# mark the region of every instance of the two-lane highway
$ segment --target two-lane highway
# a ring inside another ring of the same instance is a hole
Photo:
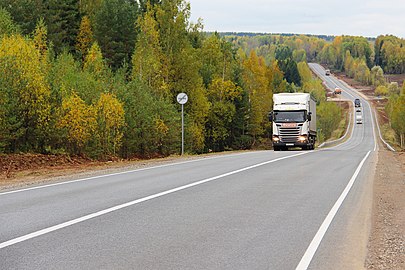
[[[355,218],[363,215],[367,220],[367,195],[373,182],[369,174],[373,170],[376,145],[371,112],[366,101],[362,100],[365,119],[363,125],[355,125],[350,138],[341,145],[314,151],[258,151],[218,156],[87,179],[0,193],[0,269],[306,269],[338,269],[342,251],[347,244],[348,227]],[[355,92],[331,77],[326,79],[341,86],[348,98],[358,97]],[[315,70],[322,71],[320,66],[310,65]]]

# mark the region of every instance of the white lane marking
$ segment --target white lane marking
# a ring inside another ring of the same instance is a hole
[[[367,101],[366,101],[368,105],[370,114],[370,117],[372,122],[373,136],[374,142],[374,146],[373,151],[375,152],[377,149],[377,140],[375,127],[374,116],[373,112],[371,108],[371,104]]]
[[[358,96],[362,101],[368,105],[368,108],[369,110],[372,123],[373,136],[374,146],[373,151],[376,151],[377,147],[377,144],[375,131],[375,127],[373,115],[371,108],[371,104],[365,99],[364,99],[360,96]],[[349,92],[350,90],[358,95],[354,89],[345,82],[341,80],[336,78],[337,82],[338,82],[349,90],[345,90],[346,93],[354,98],[356,97]],[[337,86],[338,86],[334,81],[333,83]]]
[[[353,136],[355,126],[354,125],[354,119],[352,113],[350,113],[349,120],[348,128],[347,128],[344,136],[337,140],[326,142],[325,142],[319,146],[320,148],[324,146],[326,144],[334,143],[343,140],[347,135],[349,130],[351,129],[351,132],[349,138],[345,141],[344,142],[334,146],[320,149],[319,151],[324,151],[336,148],[341,147],[349,143]],[[353,124],[351,123],[352,121],[353,123]],[[353,125],[353,127],[350,126]]]
[[[337,212],[351,189],[360,171],[369,155],[371,152],[369,150],[357,168],[346,187],[330,211],[317,232],[307,249],[301,260],[295,270],[303,270],[307,269],[313,258],[313,257],[317,250],[325,234]]]
[[[22,189],[15,190],[6,192],[0,193],[0,196],[3,195],[11,194],[21,192],[29,191],[39,189],[74,183],[79,182],[91,180],[101,178],[120,175],[132,173],[142,171],[155,169],[185,164],[195,162],[209,160],[226,157],[230,157],[249,154],[256,153],[258,152],[248,152],[246,153],[242,153],[234,154],[223,156],[218,156],[198,159],[185,161],[181,162],[166,164],[155,166],[126,171],[108,174],[96,176],[85,178],[68,181],[38,186]]]
[[[378,130],[379,136],[381,140],[391,151],[395,152],[396,150],[389,144],[383,139],[381,132],[380,127],[377,116],[377,113],[374,109],[374,115],[376,123]]]
[[[351,91],[357,94],[355,90],[345,82],[333,76],[329,77],[323,76],[321,75],[323,70],[320,65],[314,63],[313,67],[318,70],[315,70],[315,71],[321,79],[329,80],[332,83],[336,86],[339,87],[339,85],[331,78],[333,78],[340,84],[344,86],[342,88],[346,87],[349,90],[344,90],[346,94],[350,95],[353,99],[354,98],[356,97],[350,93]],[[370,103],[366,100],[359,96],[363,101],[365,103],[367,103],[369,109],[372,122],[374,145],[373,151],[376,151],[377,147],[377,143],[375,131],[375,125]],[[337,146],[334,146],[336,147],[344,145],[344,143]],[[382,138],[380,134],[380,136],[383,142],[385,142]],[[335,147],[330,147],[329,149],[334,148]],[[379,130],[379,126],[377,125],[377,126]],[[364,130],[364,125],[363,127],[363,132]],[[353,131],[352,129],[352,133],[353,135]],[[364,136],[363,134],[362,139]],[[319,71],[320,68],[321,71]]]
[[[137,204],[160,197],[166,195],[189,188],[209,182],[214,180],[232,175],[255,168],[272,163],[286,159],[295,157],[307,154],[312,152],[305,152],[301,153],[279,158],[243,168],[199,181],[189,184],[185,185],[162,192],[145,197],[129,202],[119,205],[103,210],[78,218],[56,225],[34,232],[0,243],[0,249],[43,235],[78,223],[106,214]]]

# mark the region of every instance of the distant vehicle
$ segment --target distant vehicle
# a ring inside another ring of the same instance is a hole
[[[309,150],[314,149],[317,134],[316,123],[316,101],[307,93],[281,93],[273,95],[273,111],[269,113],[269,119],[272,123],[273,134],[272,137],[274,151],[288,149],[288,147],[300,147],[304,150]]]
[[[334,91],[334,94],[341,94],[342,92],[342,90],[340,88],[336,87]]]
[[[357,97],[354,101],[355,107],[361,107],[360,101]]]
[[[325,75],[328,76],[331,74],[330,70],[328,69],[325,70]]]
[[[356,111],[356,117],[355,115],[356,120],[356,124],[362,124],[363,120],[363,114],[361,110],[360,111]]]

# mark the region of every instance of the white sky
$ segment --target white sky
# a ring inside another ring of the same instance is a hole
[[[371,37],[375,37],[381,34],[392,34],[405,39],[405,0],[188,0],[191,5],[191,21],[195,22],[202,17],[205,31],[234,32],[255,32],[278,33],[315,34],[338,35],[355,35]]]

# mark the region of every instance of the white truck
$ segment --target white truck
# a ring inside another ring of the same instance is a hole
[[[317,134],[316,129],[316,101],[307,93],[281,93],[273,95],[273,111],[269,113],[269,119],[272,123],[272,128],[273,132],[272,137],[273,147],[274,151],[286,150],[290,147],[300,147],[304,150],[311,150],[315,148],[315,143]]]
[[[362,124],[363,122],[363,112],[361,107],[356,107],[355,110],[356,111],[355,114],[356,124]]]

